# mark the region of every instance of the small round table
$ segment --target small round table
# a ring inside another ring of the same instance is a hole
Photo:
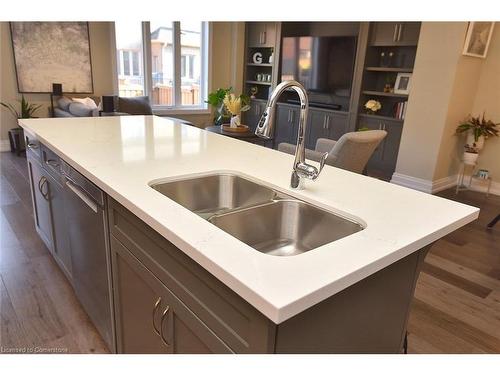
[[[223,130],[221,126],[209,126],[204,129],[207,131],[219,134],[233,138],[238,139],[252,143],[262,145],[266,145],[267,140],[256,136],[252,130],[245,132],[228,132]]]

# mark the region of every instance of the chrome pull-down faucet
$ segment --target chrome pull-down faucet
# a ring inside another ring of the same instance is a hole
[[[317,179],[324,166],[328,153],[324,154],[321,159],[319,169],[312,165],[306,163],[305,156],[305,134],[308,112],[308,99],[306,91],[302,85],[294,80],[281,82],[272,93],[268,101],[266,109],[258,123],[255,133],[259,137],[267,139],[272,139],[274,135],[275,121],[275,107],[279,96],[287,89],[293,89],[299,95],[300,103],[300,116],[298,126],[298,135],[295,156],[291,178],[291,188],[296,189],[304,189],[304,178],[312,180]]]

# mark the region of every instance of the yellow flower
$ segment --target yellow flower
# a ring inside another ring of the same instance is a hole
[[[236,95],[232,93],[230,94],[226,94],[225,98],[224,98],[223,102],[229,112],[233,115],[239,115],[241,112],[241,100],[240,98],[235,96]]]

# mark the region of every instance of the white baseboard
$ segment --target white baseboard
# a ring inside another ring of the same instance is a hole
[[[5,152],[10,151],[10,145],[9,140],[0,140],[0,152]]]
[[[394,173],[391,179],[391,183],[421,191],[426,193],[433,194],[456,186],[458,182],[458,175],[454,175],[432,181],[418,178],[398,173]],[[470,190],[485,192],[487,191],[487,182],[474,179],[470,187]],[[492,181],[489,194],[500,195],[500,183],[498,182]],[[467,177],[465,177],[466,184],[468,181]]]

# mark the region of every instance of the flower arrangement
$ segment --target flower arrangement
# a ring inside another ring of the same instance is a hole
[[[381,103],[377,100],[371,99],[367,101],[364,106],[366,109],[368,114],[376,114],[376,112],[380,110],[382,107]]]
[[[248,104],[249,100],[247,96],[243,94],[237,97],[234,93],[227,93],[223,101],[224,106],[231,115],[230,126],[234,128],[241,125],[240,115],[241,113],[250,109],[250,105]]]
[[[221,125],[230,121],[231,117],[238,116],[238,119],[241,113],[250,109],[250,104],[249,106],[250,98],[246,95],[242,94],[237,97],[232,91],[232,87],[227,88],[221,88],[209,94],[208,97],[207,103],[214,107],[215,111],[214,121],[215,125]]]

